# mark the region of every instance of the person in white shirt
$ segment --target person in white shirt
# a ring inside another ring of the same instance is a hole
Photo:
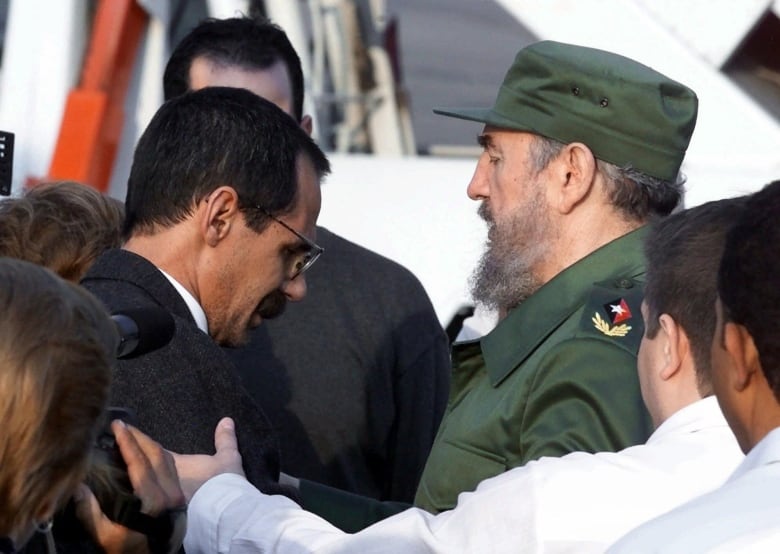
[[[714,327],[715,276],[725,230],[741,209],[739,200],[713,202],[669,217],[654,227],[646,243],[649,266],[643,314],[647,323],[638,358],[643,397],[657,428],[645,445],[630,447],[618,453],[573,453],[561,458],[543,458],[482,482],[475,491],[460,494],[456,508],[435,516],[420,509],[410,509],[350,536],[284,497],[262,495],[242,477],[232,421],[224,419],[216,429],[216,456],[175,456],[182,486],[189,499],[189,528],[185,543],[186,552],[509,552],[602,551],[628,529],[722,483],[743,457],[713,397],[709,376],[709,346]]]
[[[780,240],[780,181],[775,181],[750,197],[739,220],[729,232],[718,276],[717,324],[711,347],[712,380],[717,399],[746,457],[726,483],[720,488],[647,523],[629,534],[611,548],[612,553],[654,552],[677,553],[714,552],[776,552],[780,550],[780,346],[777,333],[777,323],[780,316],[780,289],[777,285],[780,263],[776,250]]]

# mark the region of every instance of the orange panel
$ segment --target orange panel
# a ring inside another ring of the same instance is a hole
[[[49,172],[50,177],[56,179],[69,179],[96,186],[92,180],[91,171],[94,156],[99,140],[100,133],[104,120],[108,96],[105,92],[97,91],[76,90],[71,92],[68,98],[57,144]]]
[[[107,190],[124,122],[124,103],[129,80],[142,34],[148,21],[148,16],[135,0],[100,0],[95,16],[92,33],[82,72],[80,86],[70,92],[48,176],[53,178],[78,180],[103,191]]]

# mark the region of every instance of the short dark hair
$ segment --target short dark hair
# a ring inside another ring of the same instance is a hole
[[[777,283],[780,272],[780,256],[776,253],[780,239],[780,179],[769,184],[748,198],[744,212],[728,234],[718,276],[718,291],[721,301],[725,320],[744,326],[752,337],[758,351],[763,372],[776,398],[780,403],[780,333],[776,324],[780,319],[780,288]]]
[[[250,228],[259,233],[269,221],[261,211],[249,209],[258,205],[272,215],[284,214],[293,209],[297,194],[298,176],[297,163],[300,156],[307,157],[319,178],[329,172],[329,162],[317,145],[289,116],[272,103],[246,90],[226,87],[208,87],[167,101],[157,112],[142,135],[136,148],[128,184],[126,202],[125,235],[152,233],[158,226],[169,227],[184,220],[200,201],[220,186],[228,185],[234,188]]]
[[[620,167],[597,158],[598,169],[605,178],[607,189],[607,194],[612,205],[628,220],[643,222],[655,217],[668,215],[681,203],[684,193],[684,179],[680,174],[673,182],[648,175],[630,167]],[[532,161],[536,171],[542,171],[557,156],[566,145],[561,142],[536,134],[531,146]]]
[[[205,19],[180,41],[172,54],[166,66],[163,79],[164,93],[166,101],[190,91],[190,68],[196,58],[203,57],[218,65],[235,66],[251,70],[263,70],[273,65],[280,60],[284,62],[289,76],[293,98],[294,115],[299,123],[303,116],[304,81],[300,59],[284,31],[278,26],[265,19],[255,19],[243,17],[224,19]]]
[[[647,320],[645,324],[645,333],[648,338],[654,338],[660,327],[658,319],[662,313],[668,314],[683,328],[689,339],[696,369],[699,392],[703,397],[712,394],[710,375],[710,349],[716,325],[714,305],[717,297],[717,273],[725,242],[726,232],[742,212],[745,204],[744,197],[709,202],[674,214],[655,223],[646,237],[644,248],[648,266],[646,275],[645,298],[647,309]]]

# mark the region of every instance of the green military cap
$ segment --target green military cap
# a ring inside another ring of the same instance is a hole
[[[492,108],[434,109],[434,113],[480,122],[507,129],[531,132],[565,143],[582,142],[590,148],[596,157],[621,167],[630,166],[648,175],[667,180],[676,178],[696,122],[698,102],[696,95],[691,89],[634,60],[607,51],[544,40],[519,51],[502,84]]]

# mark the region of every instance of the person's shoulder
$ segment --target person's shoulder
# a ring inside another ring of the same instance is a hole
[[[122,280],[137,277],[145,277],[160,273],[153,264],[142,256],[120,248],[113,248],[105,251],[98,256],[88,270],[82,280],[82,284],[88,286],[89,281],[105,279],[117,279]]]
[[[424,291],[422,284],[412,272],[401,264],[367,248],[359,245],[322,227],[317,227],[317,241],[325,250],[322,260],[328,266],[328,270],[340,270],[364,274],[368,277],[372,275],[379,279],[388,286],[401,286]]]
[[[317,226],[317,242],[330,254],[341,257],[347,256],[358,259],[362,262],[373,264],[386,267],[394,267],[401,271],[411,273],[402,265],[376,252],[355,243],[323,227]]]
[[[587,293],[575,338],[595,339],[601,343],[613,345],[636,356],[644,331],[644,326],[641,310],[641,305],[643,298],[643,282],[635,278],[621,277],[594,283]]]

